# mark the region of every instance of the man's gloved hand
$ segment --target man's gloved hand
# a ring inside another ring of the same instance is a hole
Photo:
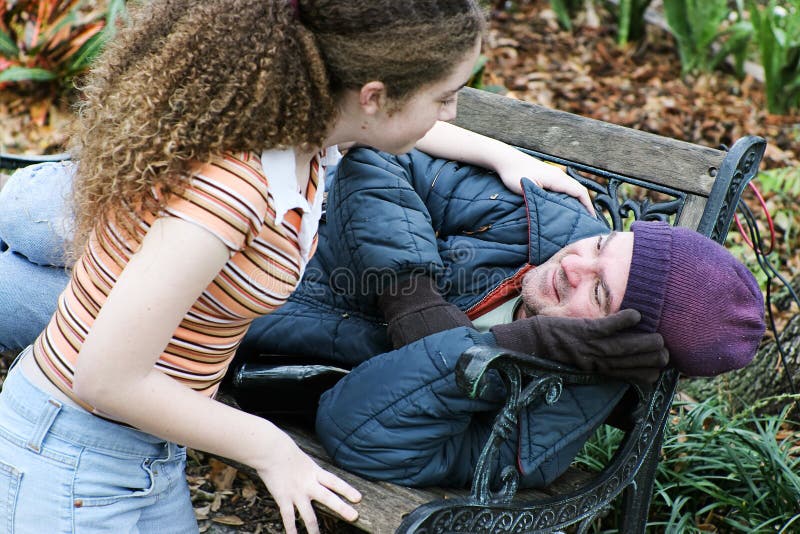
[[[463,311],[443,298],[436,288],[432,279],[426,275],[419,275],[401,281],[392,293],[387,292],[378,296],[377,303],[387,321],[387,332],[394,348],[398,348],[435,333],[461,326],[472,327],[472,323]]]
[[[669,358],[661,335],[656,333],[624,332],[640,322],[640,313],[632,309],[627,309],[600,319],[584,319],[557,317],[536,316],[493,327],[492,331],[500,347],[538,356],[573,366],[581,370],[593,372],[631,382],[650,385],[656,381],[662,369],[667,365]]]

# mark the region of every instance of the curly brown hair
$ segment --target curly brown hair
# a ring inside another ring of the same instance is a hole
[[[153,0],[131,7],[130,22],[106,48],[82,87],[83,98],[71,134],[71,149],[79,164],[72,197],[76,221],[73,255],[79,253],[94,226],[109,220],[132,221],[129,215],[142,210],[156,214],[169,194],[181,190],[187,181],[188,164],[225,152],[250,151],[295,146],[320,147],[337,116],[337,98],[342,90],[358,88],[372,79],[385,82],[388,98],[400,103],[424,85],[443,79],[470,49],[486,26],[484,16],[474,0],[299,0],[297,12],[287,0]],[[152,193],[154,186],[164,193],[156,198]]]

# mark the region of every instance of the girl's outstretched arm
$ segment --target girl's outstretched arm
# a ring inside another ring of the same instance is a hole
[[[520,179],[525,178],[529,179],[544,189],[565,193],[576,198],[591,214],[595,213],[587,189],[556,166],[543,162],[516,149],[502,142],[470,131],[445,122],[440,121],[417,143],[416,148],[436,157],[461,161],[493,170],[498,173],[506,187],[521,195]]]
[[[98,409],[137,428],[167,440],[236,460],[256,469],[277,503],[287,532],[295,534],[295,507],[300,514],[309,532],[318,532],[318,524],[310,501],[318,501],[351,522],[357,518],[357,511],[342,500],[341,495],[353,502],[360,501],[360,493],[345,482],[321,468],[297,446],[291,438],[267,420],[235,409],[203,396],[157,370],[154,365],[189,308],[220,271],[230,256],[228,250],[220,240],[205,229],[180,219],[168,217],[156,221],[117,281],[81,349],[74,380],[74,393]]]

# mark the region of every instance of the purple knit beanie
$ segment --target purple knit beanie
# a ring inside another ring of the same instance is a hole
[[[643,315],[637,329],[662,334],[673,366],[688,376],[712,376],[747,365],[753,358],[765,331],[763,298],[759,287],[751,272],[718,243],[694,231],[660,222],[635,221],[632,226],[634,237],[633,253],[629,277],[621,308],[634,308]]]

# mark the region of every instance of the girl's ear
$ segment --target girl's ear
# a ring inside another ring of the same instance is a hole
[[[370,81],[361,87],[359,94],[359,103],[363,111],[368,115],[374,115],[384,107],[386,103],[386,89],[384,83],[379,81]]]

